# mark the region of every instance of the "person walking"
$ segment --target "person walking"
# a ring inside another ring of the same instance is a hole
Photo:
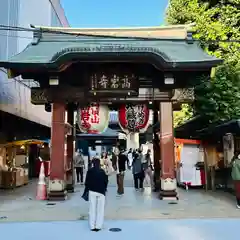
[[[104,220],[105,197],[105,196],[107,189],[108,182],[108,178],[105,172],[100,166],[100,159],[96,158],[92,160],[93,162],[93,167],[88,170],[87,172],[85,184],[85,192],[89,191],[88,192],[89,204],[89,223],[91,231],[99,231],[102,229]]]
[[[235,191],[237,204],[237,208],[240,209],[240,152],[236,153],[232,160],[232,169],[231,173],[232,179],[234,182]]]
[[[117,194],[120,196],[124,194],[124,177],[126,169],[126,164],[128,161],[126,154],[125,156],[123,149],[118,156],[114,155],[113,156],[112,164],[113,168],[116,172],[117,188]]]
[[[151,150],[149,149],[148,148],[147,152],[144,157],[144,162],[142,164],[142,169],[143,167],[145,177],[144,178],[148,177],[150,181],[150,185],[153,190],[154,185],[153,178],[153,168],[151,158]]]
[[[113,167],[112,166],[112,161],[110,159],[109,155],[105,152],[104,151],[101,155],[100,163],[101,167],[105,172],[108,176],[112,174],[114,171]]]
[[[135,152],[133,155],[132,171],[133,175],[135,191],[136,190],[138,191],[139,189],[143,190],[144,173],[142,166],[141,158],[141,154],[140,156],[139,152]]]
[[[127,156],[128,158],[129,165],[128,163],[129,170],[131,168],[133,160],[133,155],[132,148],[130,148]]]
[[[77,151],[74,161],[75,170],[76,170],[77,183],[79,183],[83,184],[84,180],[84,176],[85,162],[83,156],[82,151],[77,150]]]

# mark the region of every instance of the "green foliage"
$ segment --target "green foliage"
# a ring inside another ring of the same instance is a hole
[[[195,102],[194,111],[198,114],[204,115],[211,121],[223,121],[240,117],[240,65],[239,61],[240,57],[240,42],[222,42],[220,41],[233,40],[240,40],[240,0],[170,0],[166,15],[167,24],[181,24],[196,23],[193,29],[195,33],[194,37],[200,40],[202,48],[208,53],[224,60],[224,64],[216,69],[216,75],[211,79],[201,79],[201,83],[196,86],[195,93],[196,102]]]
[[[174,111],[173,113],[174,127],[177,127],[183,124],[188,120],[192,118],[193,114],[193,111],[190,105],[188,104],[182,104],[181,106],[181,110],[179,111]]]
[[[239,65],[231,65],[229,63],[219,67],[214,78],[206,80],[207,79],[202,79],[201,84],[197,85],[195,89],[195,109],[197,113],[208,118],[211,122],[220,121],[224,121],[232,119],[240,118],[240,70]]]

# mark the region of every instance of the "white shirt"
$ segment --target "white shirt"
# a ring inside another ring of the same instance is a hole
[[[131,164],[132,164],[133,158],[132,152],[131,152],[127,154],[128,159],[130,163]]]

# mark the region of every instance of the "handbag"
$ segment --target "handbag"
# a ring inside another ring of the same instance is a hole
[[[85,201],[89,201],[89,191],[85,188],[84,192],[82,196],[82,197]]]

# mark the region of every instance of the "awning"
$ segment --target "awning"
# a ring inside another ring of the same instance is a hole
[[[24,140],[9,142],[5,145],[6,147],[15,146],[29,145],[32,144],[42,144],[46,142],[47,144],[48,142],[44,140],[29,139],[31,140]]]
[[[197,131],[200,136],[211,136],[215,135],[222,136],[226,134],[227,133],[231,133],[240,135],[240,119],[234,119],[229,121],[228,121],[218,125],[213,125],[198,131]]]

